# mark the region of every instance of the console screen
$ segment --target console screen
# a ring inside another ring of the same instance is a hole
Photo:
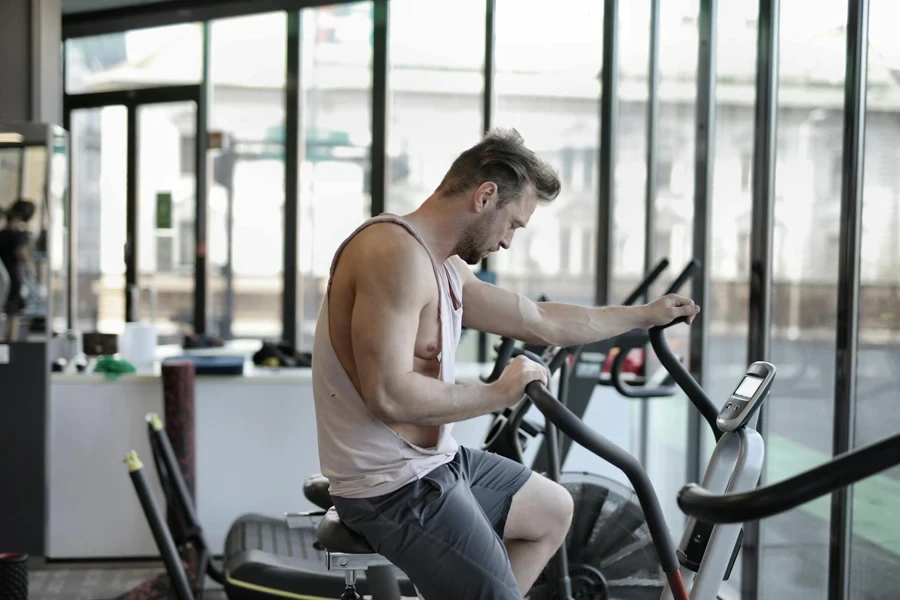
[[[747,374],[733,394],[735,395],[750,399],[760,386],[763,381],[763,379],[753,376]]]

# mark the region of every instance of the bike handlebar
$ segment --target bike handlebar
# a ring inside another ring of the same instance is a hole
[[[756,520],[784,512],[900,464],[900,433],[846,453],[816,467],[776,483],[742,493],[714,494],[697,484],[688,484],[678,493],[677,503],[684,513],[703,521],[714,523],[734,523]]]

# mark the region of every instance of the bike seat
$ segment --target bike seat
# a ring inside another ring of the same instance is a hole
[[[343,524],[334,508],[329,508],[318,527],[317,534],[318,540],[322,547],[328,551],[333,553],[356,554],[376,554],[376,552],[364,538]]]
[[[329,491],[329,480],[320,474],[314,474],[308,478],[304,483],[303,489],[305,497],[311,502],[323,510],[327,510],[333,506]]]

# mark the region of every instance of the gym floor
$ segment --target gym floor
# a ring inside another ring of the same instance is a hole
[[[114,564],[97,563],[83,564],[58,564],[29,566],[29,600],[114,600],[148,580],[153,579],[165,571],[160,562],[130,562]],[[225,593],[217,583],[207,579],[203,600],[226,600]]]

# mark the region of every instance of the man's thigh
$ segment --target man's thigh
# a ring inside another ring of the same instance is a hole
[[[567,531],[571,520],[573,502],[570,494],[565,488],[515,461],[489,452],[461,447],[460,458],[461,468],[471,482],[472,490],[501,539],[537,541],[558,530]]]
[[[497,534],[503,539],[509,538],[507,523],[514,500],[522,489],[531,484],[534,473],[522,464],[502,456],[478,449],[461,447],[457,457],[461,471],[470,484],[472,491]]]
[[[374,549],[403,571],[426,600],[493,599],[522,599],[505,548],[461,473],[457,462],[453,462],[436,469],[422,479],[384,497],[368,500],[335,499],[335,506],[343,521],[366,538]]]

